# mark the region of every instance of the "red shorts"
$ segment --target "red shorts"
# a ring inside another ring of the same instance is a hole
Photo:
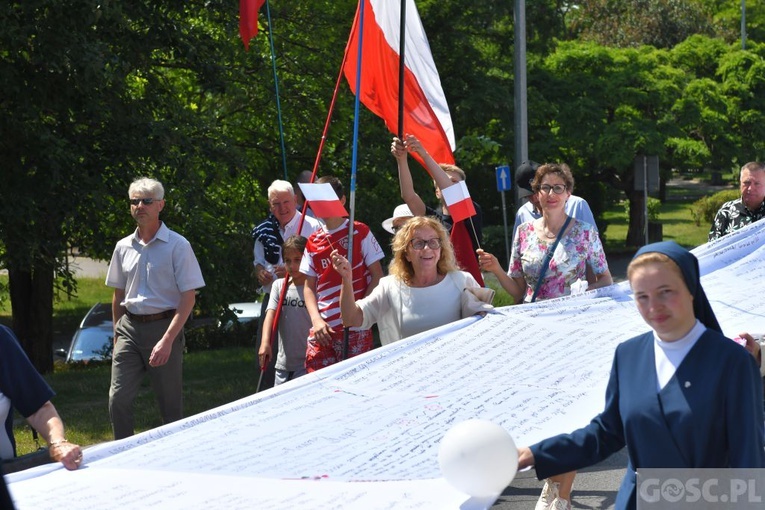
[[[306,371],[309,373],[336,363],[343,360],[344,331],[343,330],[331,334],[331,344],[327,346],[322,346],[311,337],[308,338],[306,354]],[[349,330],[348,359],[371,350],[373,345],[373,340],[372,329],[366,330]]]

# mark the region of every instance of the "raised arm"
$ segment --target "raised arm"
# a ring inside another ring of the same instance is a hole
[[[407,151],[417,153],[423,160],[426,170],[435,183],[438,188],[442,190],[454,184],[450,177],[441,167],[429,154],[421,144],[417,138],[412,135],[406,135],[405,146]]]
[[[394,136],[391,146],[391,152],[397,162],[401,197],[415,216],[424,216],[426,211],[426,207],[424,202],[414,189],[413,181],[408,163],[408,157],[407,150],[403,142]]]

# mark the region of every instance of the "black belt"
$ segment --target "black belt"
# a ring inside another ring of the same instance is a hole
[[[164,319],[171,318],[176,314],[176,310],[172,309],[157,313],[144,315],[134,314],[128,311],[126,311],[127,316],[133,321],[144,323],[151,322]]]

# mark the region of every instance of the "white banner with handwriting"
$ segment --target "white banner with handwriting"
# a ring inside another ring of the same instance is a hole
[[[476,501],[450,487],[440,476],[436,455],[441,437],[454,423],[471,418],[488,419],[504,427],[520,446],[582,426],[600,411],[615,345],[647,330],[633,303],[627,282],[583,295],[505,309],[481,319],[471,318],[398,342],[254,396],[121,441],[102,444],[86,449],[84,467],[73,473],[52,464],[6,477],[18,510],[74,508],[252,509],[311,508],[405,509],[428,508],[486,508],[494,501]],[[704,287],[727,336],[742,332],[765,333],[765,220],[712,244],[695,249],[702,269]]]

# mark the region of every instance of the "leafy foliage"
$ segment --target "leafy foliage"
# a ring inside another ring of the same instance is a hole
[[[652,222],[656,222],[659,218],[661,210],[662,204],[660,200],[653,197],[648,197],[646,205],[647,214],[648,220]],[[630,202],[624,202],[625,211],[629,217],[630,214]],[[639,214],[643,214],[643,211],[640,211]]]
[[[691,214],[694,221],[697,226],[703,224],[711,225],[716,214],[723,204],[729,201],[734,200],[740,197],[740,192],[737,190],[725,190],[716,193],[710,196],[705,196],[693,203],[691,207]]]
[[[627,2],[612,0],[585,0],[578,3],[578,9],[574,10],[569,18],[573,33],[579,38],[607,46],[622,47],[637,47],[643,45],[649,45],[659,48],[670,48],[694,34],[715,35],[716,29],[711,13],[700,2],[693,0],[634,0]]]

